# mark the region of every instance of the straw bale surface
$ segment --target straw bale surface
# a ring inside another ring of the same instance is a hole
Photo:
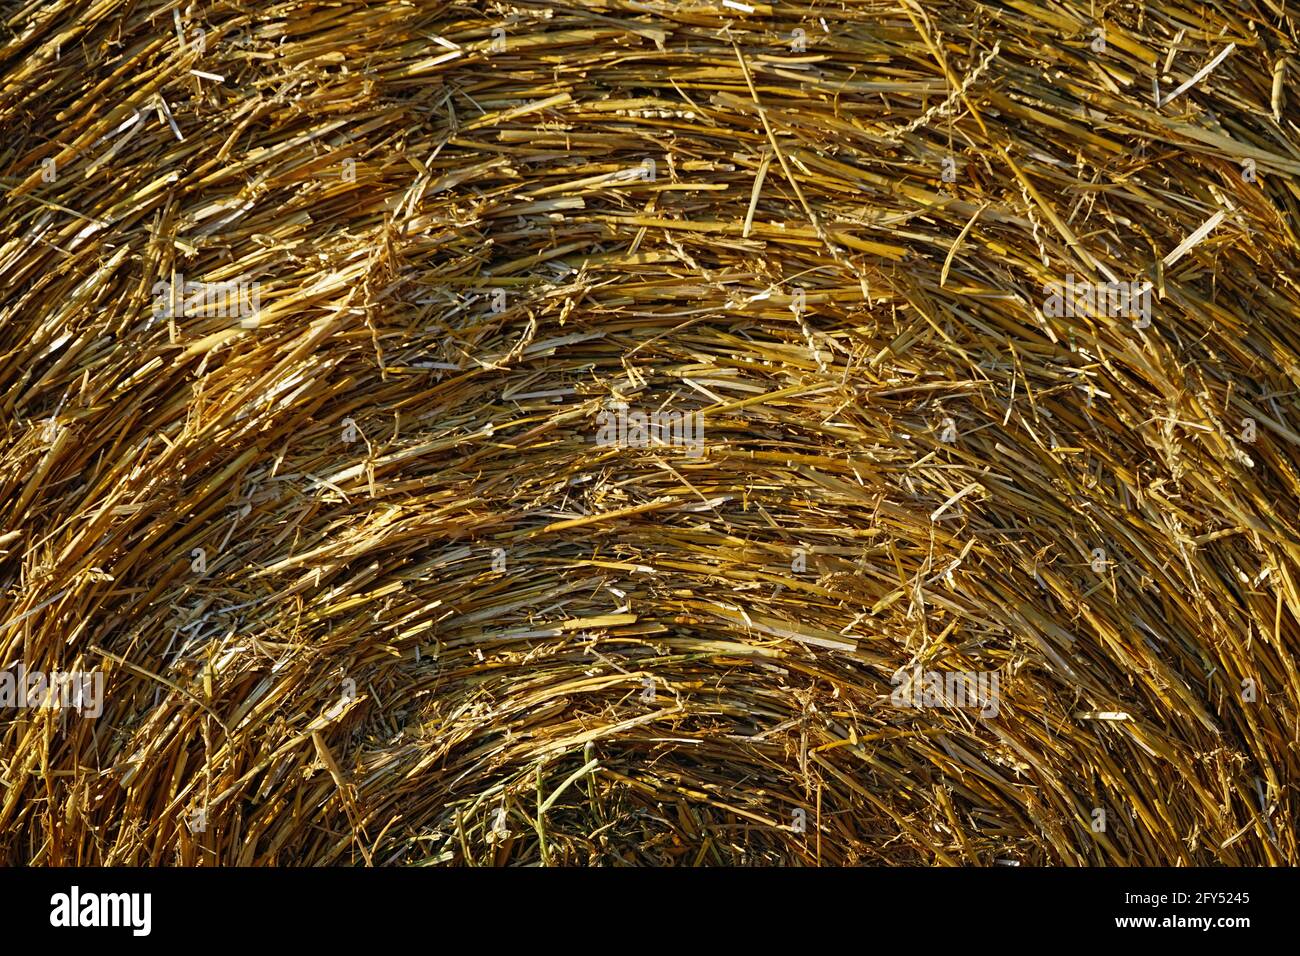
[[[1300,726],[1300,337],[1295,7],[1274,0],[1132,3],[853,0],[817,6],[606,0],[525,3],[36,1],[2,6],[0,45],[0,667],[102,674],[102,714],[33,707],[0,710],[0,859],[9,864],[956,865],[1296,864]],[[1053,307],[1049,283],[1149,285],[1149,316]],[[895,694],[900,675],[997,675],[993,707]],[[204,314],[156,291],[175,276],[256,301],[255,314]],[[639,443],[634,416],[679,416]],[[598,440],[620,412],[634,423],[622,442]]]

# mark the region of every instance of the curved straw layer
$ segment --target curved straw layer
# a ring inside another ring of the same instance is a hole
[[[293,1],[266,7],[34,0],[2,24],[0,305],[0,664],[105,675],[102,715],[17,708],[0,723],[0,848],[8,864],[600,863],[1295,864],[1299,624],[1297,221],[1296,23],[1272,0],[1114,7],[1097,23],[1085,3],[872,0],[815,8],[593,0],[505,6]],[[1074,282],[1151,282],[1150,316],[1057,314],[1045,288]],[[619,402],[635,413],[702,412],[704,435],[637,448],[597,442]],[[159,314],[171,276],[245,284],[239,316]],[[997,673],[981,709],[920,692],[928,675]],[[899,670],[923,680],[901,704],[893,692]]]

